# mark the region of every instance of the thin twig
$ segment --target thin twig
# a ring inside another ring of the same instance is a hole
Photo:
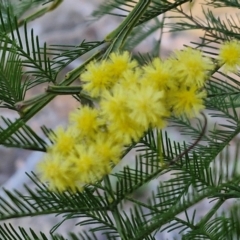
[[[172,160],[170,162],[168,165],[168,166],[173,165],[180,159],[185,155],[187,154],[197,145],[204,135],[206,131],[207,125],[207,119],[205,114],[201,112],[201,114],[204,118],[204,125],[201,132],[199,136],[193,144],[188,148],[177,156]]]

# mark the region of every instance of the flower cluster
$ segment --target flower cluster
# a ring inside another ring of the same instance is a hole
[[[209,58],[202,56],[200,51],[188,48],[183,51],[177,51],[168,59],[163,61],[156,57],[151,63],[141,67],[136,61],[132,60],[128,52],[110,54],[109,59],[98,62],[93,61],[86,67],[86,71],[80,76],[83,83],[83,91],[96,101],[95,107],[84,106],[71,113],[69,127],[65,130],[60,126],[50,137],[54,144],[49,148],[45,160],[38,165],[43,180],[48,181],[50,189],[62,191],[69,189],[73,190],[80,189],[86,185],[102,179],[120,160],[125,146],[138,141],[149,128],[162,128],[166,126],[168,117],[172,115],[178,116],[184,114],[189,117],[196,115],[204,106],[204,98],[206,94],[203,88],[209,72],[215,67]]]
[[[223,65],[223,68],[224,72],[233,72],[233,73],[237,72],[238,68],[240,65],[240,41],[232,40],[234,41],[228,41],[221,45],[218,58],[220,65]]]

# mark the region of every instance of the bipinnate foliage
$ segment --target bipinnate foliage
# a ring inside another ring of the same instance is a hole
[[[27,173],[35,185],[34,190],[25,185],[25,193],[4,189],[4,195],[0,196],[0,220],[52,214],[62,216],[62,221],[51,229],[50,233],[43,233],[33,229],[16,228],[9,224],[0,224],[0,239],[99,239],[100,234],[105,239],[123,239],[127,240],[154,239],[191,239],[240,239],[240,207],[239,203],[240,187],[239,143],[233,151],[229,146],[240,132],[238,107],[240,102],[238,71],[231,74],[225,73],[217,63],[205,86],[207,97],[205,103],[207,111],[194,122],[184,116],[171,118],[169,127],[165,130],[149,129],[139,141],[128,146],[124,154],[128,158],[127,152],[137,150],[136,160],[106,176],[100,181],[85,186],[83,191],[52,192],[34,173]],[[202,9],[203,15],[202,20],[194,16],[187,0],[175,1],[142,0],[136,1],[115,0],[103,1],[93,13],[93,20],[98,19],[107,14],[114,15],[124,19],[123,24],[104,39],[99,39],[94,42],[83,41],[76,46],[40,44],[39,37],[34,34],[34,30],[28,28],[28,22],[47,13],[49,14],[63,1],[59,0],[52,1],[36,0],[10,1],[0,0],[0,107],[10,109],[18,113],[19,117],[14,120],[1,116],[4,126],[0,126],[0,143],[7,147],[15,147],[46,152],[47,148],[47,141],[39,136],[26,123],[30,119],[59,94],[70,94],[83,104],[92,105],[92,100],[81,91],[83,87],[71,85],[85,69],[86,64],[93,60],[106,59],[111,52],[121,50],[131,50],[156,31],[160,31],[159,40],[154,42],[152,50],[146,55],[140,53],[133,57],[141,64],[151,61],[152,57],[158,56],[165,31],[174,32],[198,29],[203,33],[198,42],[191,43],[191,47],[199,49],[216,64],[220,45],[227,41],[239,40],[240,25],[238,16],[230,15],[223,19],[217,18],[213,8],[228,7],[239,9],[240,5],[237,1],[228,0],[220,1],[205,1],[206,5]],[[87,226],[86,230],[78,233],[69,233],[67,238],[56,234],[57,229],[65,220],[78,219],[75,229],[78,232],[78,225]],[[58,73],[76,59],[92,51],[92,57],[82,65],[67,73],[65,78],[57,82]],[[49,89],[32,99],[25,100],[27,91],[43,83],[49,83]],[[189,142],[177,142],[168,132],[173,127],[177,127],[181,133],[189,138]],[[40,10],[26,17],[25,11],[38,6]],[[52,131],[46,126],[41,127],[47,138]],[[148,189],[153,189],[152,181],[157,179],[157,185],[150,195]],[[204,207],[205,215],[201,214],[202,200],[208,203]],[[227,207],[223,208],[227,202],[235,202]]]

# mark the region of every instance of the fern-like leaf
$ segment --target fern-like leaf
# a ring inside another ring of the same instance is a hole
[[[9,53],[8,51],[9,47],[6,43],[1,42],[0,45],[0,85],[1,92],[0,93],[0,100],[1,102],[0,107],[8,108],[14,110],[16,110],[15,103],[24,99],[25,94],[28,87],[28,80],[21,84],[22,78],[22,63],[17,53],[16,54],[16,49],[12,48]]]
[[[4,141],[0,141],[0,145],[1,144],[7,147],[18,147],[25,149],[41,151],[45,152],[46,151],[47,143],[35,133],[35,131],[31,129],[28,125],[24,124],[23,124],[21,128],[15,131],[13,135],[12,135]],[[2,117],[3,122],[7,125],[7,127],[11,128],[13,123],[10,119],[4,118]],[[4,130],[1,126],[0,129],[0,135]]]

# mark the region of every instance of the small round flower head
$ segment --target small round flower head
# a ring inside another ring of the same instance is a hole
[[[163,90],[176,84],[172,79],[173,77],[172,70],[172,66],[171,61],[165,60],[167,61],[162,61],[158,58],[155,58],[151,64],[147,65],[144,67],[144,71],[143,84],[148,85],[150,85],[159,90]]]
[[[64,130],[62,126],[58,127],[49,137],[54,143],[49,149],[49,151],[54,152],[55,152],[64,156],[66,156],[70,153],[74,146],[76,142],[74,132],[70,129]]]
[[[237,72],[237,69],[240,65],[240,41],[231,41],[229,42],[225,42],[220,48],[219,57],[219,62],[222,66],[224,63],[223,70],[226,72],[230,71],[231,72]]]
[[[159,91],[154,88],[151,86],[142,86],[131,94],[130,93],[128,104],[129,109],[131,109],[130,112],[130,117],[133,119],[146,130],[150,127],[155,127],[163,124],[163,117],[167,115],[163,100],[164,96],[164,92],[163,91]]]
[[[73,165],[75,170],[76,170],[78,177],[78,181],[81,185],[83,184],[87,184],[95,182],[103,177],[107,172],[106,164],[104,162],[100,161],[99,160],[95,150],[93,148],[80,145],[76,145],[75,148],[74,154],[72,154],[69,158],[69,162]]]
[[[129,110],[127,107],[127,103],[128,99],[127,90],[126,90],[119,85],[117,85],[113,88],[112,93],[108,92],[107,92],[104,94],[100,103],[101,110],[103,115],[105,118],[106,119],[112,121],[116,121],[116,119],[125,119],[129,112]]]
[[[130,89],[135,89],[140,83],[141,77],[142,79],[143,72],[141,68],[136,68],[133,70],[127,70],[122,74],[122,78],[119,80],[119,84],[122,88],[127,90]]]
[[[116,78],[117,79],[121,78],[123,73],[127,70],[131,70],[137,66],[137,62],[135,60],[131,60],[131,56],[130,56],[129,52],[126,51],[122,53],[117,52],[117,53],[114,52],[109,55],[109,66],[108,70],[111,74],[112,78]]]
[[[85,72],[81,74],[80,79],[84,82],[83,87],[83,88],[91,97],[95,98],[99,97],[102,93],[111,88],[113,84],[112,81],[111,75],[108,68],[109,64],[108,62],[104,61],[99,62],[93,61],[87,65],[86,70]]]
[[[91,145],[91,146],[96,153],[98,157],[98,161],[101,161],[107,165],[111,166],[110,165],[111,162],[115,164],[117,164],[120,160],[123,148],[123,145],[118,142],[114,141],[114,139],[111,134],[107,133],[109,132],[104,132],[102,133],[98,133],[95,138],[94,140],[95,140]]]
[[[37,166],[37,170],[40,174],[42,180],[48,182],[49,184],[49,189],[55,191],[55,190],[62,191],[66,190],[67,189],[76,190],[77,188],[75,183],[77,178],[75,170],[72,167],[69,161],[58,154],[47,154],[44,160],[40,162]]]
[[[97,109],[92,108],[88,106],[82,106],[82,107],[78,109],[70,114],[70,123],[72,123],[74,127],[75,125],[75,130],[77,131],[79,136],[84,137],[88,136],[89,138],[93,138],[95,135],[98,129],[100,124],[99,117],[98,118],[99,113]]]
[[[167,97],[168,105],[170,105],[171,106],[173,113],[177,116],[184,114],[189,117],[192,117],[197,115],[200,111],[204,109],[204,99],[206,96],[206,92],[204,91],[199,92],[199,90],[195,87],[197,86],[185,87],[187,86],[183,86],[178,89],[178,91],[170,92],[168,94],[168,99]]]
[[[202,87],[204,84],[207,78],[207,73],[214,68],[214,66],[211,60],[207,57],[203,57],[201,52],[198,50],[193,49],[189,48],[187,48],[182,51],[176,51],[175,53],[176,59],[172,59],[173,68],[175,76],[177,77],[180,83],[183,83],[187,85],[191,85],[193,84],[197,86],[198,87]]]
[[[127,115],[126,115],[124,119],[122,119],[120,118],[115,121],[110,123],[108,127],[108,130],[110,134],[111,134],[114,141],[122,143],[123,145],[127,145],[132,143],[133,141],[137,142],[142,136],[145,130],[144,128],[131,118]]]

